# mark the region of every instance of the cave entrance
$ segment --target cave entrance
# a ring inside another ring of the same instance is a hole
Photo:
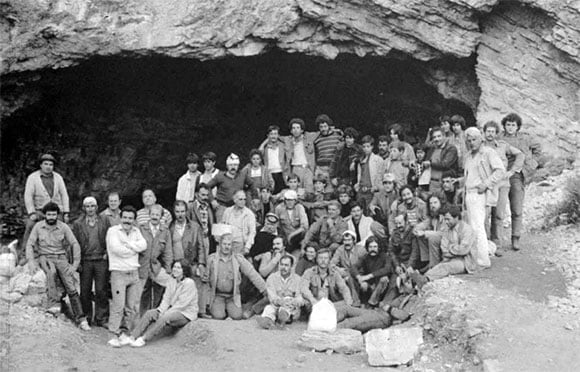
[[[162,203],[169,205],[173,198],[177,179],[185,170],[183,160],[188,152],[202,153],[210,150],[219,154],[218,165],[222,166],[228,153],[234,151],[246,162],[248,152],[264,139],[267,125],[280,125],[283,134],[288,134],[287,123],[292,117],[301,117],[307,122],[307,130],[314,130],[314,118],[321,113],[327,113],[342,128],[353,126],[363,134],[380,135],[386,123],[403,122],[412,138],[423,138],[428,127],[434,125],[442,113],[458,113],[464,115],[470,123],[474,122],[473,112],[466,104],[444,98],[422,79],[420,70],[414,61],[345,55],[331,61],[303,55],[272,52],[261,56],[226,59],[202,62],[194,60],[163,57],[131,59],[125,58],[95,58],[73,67],[7,77],[6,81],[20,84],[5,84],[2,94],[6,100],[17,90],[35,102],[5,118],[2,124],[2,147],[3,181],[9,200],[20,200],[22,193],[26,174],[37,168],[35,160],[38,153],[47,149],[55,150],[62,160],[58,167],[66,176],[71,198],[77,202],[72,208],[78,210],[78,202],[83,195],[93,193],[103,197],[108,189],[118,189],[125,195],[125,201],[140,205],[140,192],[146,185],[157,189]]]

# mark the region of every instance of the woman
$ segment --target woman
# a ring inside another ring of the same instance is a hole
[[[198,309],[198,297],[195,283],[191,278],[191,269],[189,265],[184,265],[179,261],[175,261],[172,266],[172,279],[169,280],[161,303],[158,308],[147,311],[137,324],[132,333],[132,337],[137,337],[130,345],[134,347],[142,347],[149,341],[169,328],[175,330],[182,328],[191,321],[197,319]]]

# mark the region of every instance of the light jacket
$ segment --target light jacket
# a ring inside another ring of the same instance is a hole
[[[52,201],[57,204],[63,213],[67,213],[70,211],[69,206],[69,198],[64,180],[60,174],[53,172],[54,190],[52,199],[41,180],[41,171],[37,170],[29,175],[27,179],[24,194],[25,206],[28,214],[31,214],[38,210],[42,209],[47,203]]]
[[[314,172],[316,164],[315,161],[315,149],[314,142],[319,135],[319,132],[304,132],[302,136],[303,136],[304,151],[306,156],[307,164],[311,171]],[[288,162],[290,169],[292,165],[294,147],[294,137],[292,136],[279,137],[284,141],[286,153],[286,158]]]
[[[369,164],[369,169],[371,184],[374,190],[377,191],[381,189],[383,176],[384,172],[384,160],[378,155],[371,153],[368,160]],[[362,172],[362,167],[359,162],[357,169],[357,179],[360,184]]]
[[[464,159],[464,177],[466,182],[468,170],[466,165],[469,161],[477,161],[477,169],[484,185],[487,187],[486,196],[486,206],[494,206],[497,204],[498,196],[498,184],[503,178],[505,174],[505,167],[498,154],[491,148],[484,146],[483,142],[479,149],[474,156],[473,152],[469,152]],[[466,193],[475,191],[466,188]]]
[[[477,239],[474,231],[468,224],[460,220],[453,229],[447,229],[442,232],[441,245],[440,244],[443,260],[445,262],[455,258],[463,258],[467,273],[474,273],[477,269],[477,265],[476,261],[477,253]]]
[[[284,179],[288,176],[290,172],[290,168],[287,156],[287,151],[285,141],[278,139],[278,158],[280,166],[281,166]],[[268,154],[268,148],[275,148],[267,141],[260,146],[259,150],[261,150],[263,154],[263,159],[266,169],[269,169],[269,164],[270,160]]]
[[[250,247],[254,244],[254,240],[256,235],[256,219],[254,214],[249,208],[245,207],[243,208],[241,220],[242,220],[242,226],[235,225],[231,222],[233,222],[233,215],[237,206],[233,206],[225,209],[222,220],[223,223],[230,225],[237,229],[241,230],[242,234],[243,243],[245,247]]]
[[[107,251],[109,262],[109,271],[128,271],[137,270],[139,267],[139,253],[147,249],[147,241],[146,241],[138,228],[133,226],[129,234],[124,232],[122,225],[114,225],[107,232],[106,243],[107,241]]]
[[[161,302],[157,309],[158,309],[161,315],[169,314],[173,312],[179,313],[191,321],[197,319],[198,311],[198,295],[195,282],[190,278],[184,278],[179,282],[174,278],[172,277],[168,282]]]
[[[374,221],[375,222],[373,218],[363,215],[359,223],[358,227],[361,240],[360,242],[357,242],[357,245],[364,247],[367,239],[371,236],[374,236],[371,227]],[[345,219],[347,223],[348,230],[355,232],[355,226],[352,220],[352,216],[350,216]]]
[[[193,201],[195,197],[195,190],[197,186],[200,182],[201,173],[198,171],[196,171],[193,176],[188,170],[186,173],[179,178],[178,182],[176,195],[175,199],[185,201],[187,204]],[[195,177],[195,179],[192,183],[192,177]]]

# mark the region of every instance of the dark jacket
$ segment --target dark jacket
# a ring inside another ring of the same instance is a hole
[[[331,163],[329,173],[330,178],[349,179],[353,180],[356,176],[356,167],[354,172],[349,169],[351,164],[363,156],[362,146],[358,144],[354,144],[351,148],[347,147],[344,143],[340,143],[335,154],[334,160]]]
[[[353,271],[353,277],[356,277],[358,275],[367,275],[372,273],[374,277],[371,281],[372,283],[376,283],[381,277],[386,276],[391,276],[395,271],[395,267],[393,261],[389,255],[383,252],[379,252],[377,256],[372,257],[368,254],[361,259],[358,264],[354,266]]]
[[[419,249],[416,238],[412,233],[413,229],[409,226],[402,232],[397,229],[394,230],[389,241],[389,253],[393,261],[394,265],[399,266],[397,265],[403,264],[407,267],[411,267],[416,268],[419,260]]]
[[[110,222],[109,218],[102,216],[96,216],[96,223],[98,231],[99,246],[97,250],[89,248],[89,236],[88,227],[86,223],[86,216],[84,214],[73,223],[72,230],[80,246],[81,252],[81,261],[96,260],[104,259],[107,253],[106,244],[106,234],[110,226]]]
[[[149,277],[153,278],[157,276],[161,269],[165,269],[169,274],[173,261],[172,238],[168,229],[161,225],[157,235],[154,238],[149,224],[140,226],[141,233],[147,242],[147,249],[139,254],[139,279],[145,279]]]
[[[181,240],[181,246],[182,250],[178,252],[177,245],[172,243],[173,255],[173,261],[184,259],[187,264],[191,266],[199,264],[205,265],[206,261],[206,248],[204,245],[205,240],[202,235],[201,227],[194,222],[188,221],[186,224]],[[174,220],[169,229],[172,240],[175,232],[175,222]]]
[[[437,171],[441,173],[447,170],[453,170],[457,172],[458,168],[458,154],[457,147],[449,143],[446,143],[441,152],[440,161],[434,162],[432,158],[435,148],[433,147],[429,148],[426,154],[426,160],[432,162],[430,166],[432,170]]]

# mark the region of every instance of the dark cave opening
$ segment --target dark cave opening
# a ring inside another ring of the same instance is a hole
[[[238,153],[245,163],[249,150],[263,141],[268,124],[280,125],[282,134],[288,134],[287,123],[292,117],[301,117],[307,122],[307,130],[315,131],[314,120],[319,113],[329,114],[340,128],[354,126],[363,134],[381,135],[386,124],[400,122],[407,128],[411,142],[424,137],[428,127],[435,125],[440,114],[462,114],[470,124],[475,121],[472,110],[462,102],[444,99],[435,89],[422,80],[420,66],[413,61],[344,55],[332,61],[302,55],[271,52],[262,56],[205,61],[162,57],[133,59],[121,58],[95,58],[74,67],[6,77],[2,93],[3,99],[11,99],[19,91],[35,96],[34,102],[6,117],[2,123],[2,205],[21,202],[26,175],[37,168],[36,160],[39,152],[53,150],[61,158],[56,170],[65,176],[74,210],[78,210],[78,202],[84,195],[93,194],[103,198],[108,190],[121,190],[126,203],[140,204],[140,192],[146,186],[158,190],[160,202],[167,205],[172,202],[178,177],[185,171],[184,158],[188,152],[214,151],[219,155],[218,166],[223,167],[225,157],[232,151]]]

